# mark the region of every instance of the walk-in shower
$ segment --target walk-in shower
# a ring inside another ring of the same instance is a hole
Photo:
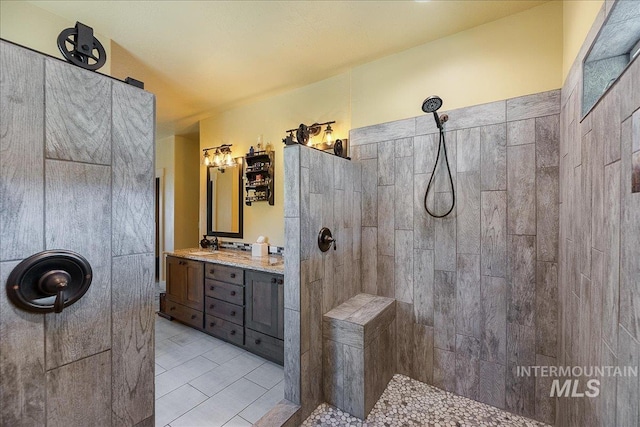
[[[437,155],[434,164],[430,179],[424,196],[424,206],[427,213],[433,217],[437,218],[441,218],[445,217],[451,213],[455,206],[455,189],[447,154],[444,130],[444,123],[448,120],[448,116],[446,114],[441,116],[438,115],[437,110],[442,106],[443,102],[440,97],[435,95],[427,98],[423,101],[422,108],[423,112],[428,113],[433,113],[435,121],[439,131],[439,139]],[[436,214],[429,209],[427,201],[429,192],[434,180],[438,163],[441,157],[441,152],[443,155],[447,170],[452,193],[452,198],[451,207],[443,214]]]

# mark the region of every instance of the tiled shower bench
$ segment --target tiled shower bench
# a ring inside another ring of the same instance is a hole
[[[329,403],[362,419],[366,418],[394,374],[393,342],[394,338],[391,325],[395,318],[395,299],[365,294],[358,294],[325,314],[323,318],[323,343],[325,356],[323,363],[325,397]]]

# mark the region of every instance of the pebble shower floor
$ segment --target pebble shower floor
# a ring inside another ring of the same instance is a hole
[[[548,425],[489,406],[428,385],[397,373],[392,379],[367,418],[364,422],[347,413],[325,403],[319,406],[303,423],[302,427],[331,426],[368,427],[377,426],[393,427],[398,426],[461,427],[488,427],[497,426],[520,427],[548,427]]]

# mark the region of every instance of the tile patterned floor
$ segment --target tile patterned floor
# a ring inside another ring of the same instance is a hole
[[[399,426],[460,427],[487,427],[494,426],[517,427],[550,427],[545,424],[509,413],[501,410],[439,389],[401,375],[396,374],[391,381],[367,418],[364,422],[347,413],[325,403],[319,406],[303,423],[303,427],[330,426],[341,426],[360,427],[383,426],[393,427]]]
[[[181,324],[156,316],[156,375],[155,379],[156,397],[155,425],[159,427],[167,426],[210,427],[214,426],[239,427],[250,426],[282,399],[284,395],[284,376],[282,367],[234,346]]]

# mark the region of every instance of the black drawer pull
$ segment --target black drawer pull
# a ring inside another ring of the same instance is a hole
[[[231,296],[235,296],[236,295],[236,291],[231,291],[230,295],[231,293]]]
[[[261,339],[256,339],[255,342],[256,345],[259,345],[261,343]]]
[[[211,322],[210,325],[210,327],[214,327],[216,325],[215,322]]]
[[[192,320],[196,319],[197,315],[192,315],[191,318]]]
[[[279,284],[283,284],[283,279],[280,279],[276,282]]]
[[[237,315],[236,314],[236,311],[231,311],[230,315],[233,316]]]
[[[275,284],[276,282],[276,278],[272,278],[271,280],[272,281],[270,282]]]
[[[170,311],[172,311],[176,309],[176,307],[175,306],[171,306],[170,309]]]
[[[231,332],[230,330],[230,335],[235,335],[236,334],[236,330],[232,330]]]
[[[209,273],[212,274],[214,274],[214,269],[210,269]]]
[[[214,309],[215,305],[213,304],[211,304],[210,307],[210,309]]]
[[[214,286],[210,286],[210,290],[213,291],[214,290]]]
[[[235,273],[231,273],[230,276],[231,278],[235,278],[236,276],[236,274]]]

